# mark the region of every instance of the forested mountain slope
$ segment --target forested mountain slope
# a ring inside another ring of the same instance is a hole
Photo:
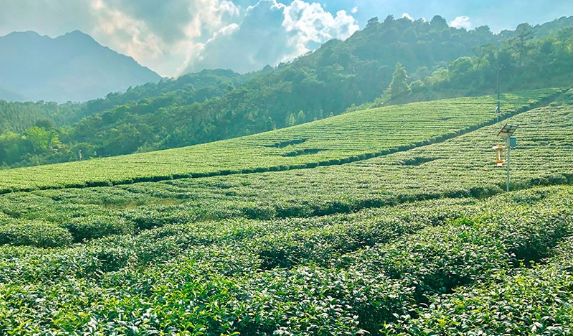
[[[404,102],[452,96],[489,94],[495,92],[497,72],[502,79],[501,87],[504,92],[516,89],[571,85],[572,18],[564,18],[539,26],[520,25],[517,30],[494,35],[485,26],[469,31],[451,28],[438,16],[429,22],[387,18],[382,23],[372,19],[366,28],[344,41],[330,41],[313,53],[274,68],[268,67],[258,72],[242,76],[224,71],[210,71],[134,88],[123,94],[111,94],[106,98],[88,102],[76,112],[84,118],[66,128],[50,127],[44,123],[35,133],[42,133],[46,144],[56,137],[57,145],[39,145],[23,132],[0,135],[0,143],[11,149],[9,154],[0,154],[0,163],[11,166],[75,160],[82,158],[115,155],[202,143],[285,127],[339,114],[351,106],[377,100],[371,106],[391,102]],[[396,76],[398,62],[404,64],[403,76]]]

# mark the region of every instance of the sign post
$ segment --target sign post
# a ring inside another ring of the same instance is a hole
[[[502,129],[498,132],[498,136],[505,138],[507,151],[506,154],[506,191],[508,192],[510,189],[510,169],[511,149],[516,147],[516,139],[513,135],[519,125],[505,124]],[[497,154],[497,166],[503,166],[499,162],[499,157]],[[505,146],[497,145],[502,148]],[[498,146],[493,147],[494,148]]]

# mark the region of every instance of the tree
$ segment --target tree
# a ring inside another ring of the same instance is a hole
[[[464,56],[466,57],[461,57],[455,60],[448,65],[449,78],[453,83],[450,85],[457,86],[464,85],[469,83],[475,75],[473,71],[474,66],[473,57]],[[453,81],[454,78],[457,81]]]
[[[20,160],[22,155],[26,153],[31,151],[31,144],[25,139],[21,135],[11,131],[9,131],[4,133],[0,134],[0,166],[2,165],[11,164]]]
[[[306,121],[306,117],[304,111],[300,110],[297,115],[296,119],[296,123],[299,124],[304,123]]]
[[[34,126],[35,127],[28,128],[25,132],[26,139],[30,142],[34,153],[40,153],[44,152],[48,150],[50,146],[52,136],[51,136],[50,132],[42,128]]]
[[[388,26],[393,24],[394,20],[394,16],[392,15],[388,15],[385,19],[383,23],[384,23],[384,25]]]
[[[369,19],[367,24],[367,28],[370,28],[375,26],[378,25],[379,22],[378,17],[372,17],[374,18]]]
[[[395,70],[393,74],[392,80],[388,87],[386,91],[387,96],[391,99],[394,99],[402,95],[409,93],[410,89],[408,83],[408,76],[405,68],[401,63],[396,63]]]
[[[518,25],[516,29],[516,36],[513,40],[514,47],[518,53],[519,57],[519,62],[522,66],[524,62],[524,58],[526,54],[526,42],[533,37],[533,31],[531,26],[527,23],[523,23]]]
[[[294,126],[296,123],[296,118],[294,114],[292,113],[290,113],[287,118],[286,121],[286,125],[287,127]]]
[[[442,17],[440,15],[436,15],[431,19],[430,23],[431,27],[439,30],[443,30],[448,28],[448,24],[446,20]]]

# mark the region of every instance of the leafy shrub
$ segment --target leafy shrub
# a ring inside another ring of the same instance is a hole
[[[572,335],[572,300],[571,241],[563,259],[529,269],[521,269],[513,277],[504,272],[497,273],[492,280],[472,287],[461,288],[453,294],[440,296],[426,308],[417,310],[417,319],[403,319],[387,326],[381,333],[388,335],[427,335],[432,329],[432,334],[443,335]],[[565,264],[571,264],[565,269]]]
[[[253,219],[269,219],[274,217],[275,215],[275,209],[271,207],[267,206],[261,206],[260,205],[256,206],[246,207],[242,209],[242,213],[243,213],[245,217]]]
[[[63,224],[65,228],[67,228],[77,242],[116,234],[128,234],[133,232],[133,224],[129,222],[119,218],[107,216],[92,216],[90,217],[82,218],[74,220],[71,220]]]
[[[406,331],[399,328],[413,319],[424,329],[421,334],[441,334],[441,311],[436,314],[424,310],[443,292],[445,300],[461,293],[455,289],[462,284],[470,292],[500,275],[495,285],[518,273],[516,258],[535,259],[547,255],[557,240],[571,232],[571,189],[566,187],[547,187],[529,191],[513,192],[487,199],[433,200],[332,216],[261,221],[241,219],[220,221],[195,221],[142,231],[137,236],[115,235],[65,249],[42,250],[9,246],[0,247],[0,282],[9,285],[0,287],[0,333],[17,333],[24,324],[26,333],[141,334],[177,334],[232,335],[238,332],[245,335],[283,334],[302,335],[338,335],[379,334],[380,329],[389,324],[399,333]],[[549,291],[533,290],[539,297],[562,300],[562,308],[543,310],[550,305],[527,307],[521,317],[552,316],[543,321],[523,322],[509,314],[503,322],[516,327],[511,334],[527,334],[535,322],[538,333],[564,334],[568,305],[563,290],[542,279]],[[525,292],[506,285],[498,294],[510,293],[508,312],[513,312],[534,297],[527,292],[532,282],[526,282]],[[465,321],[463,312],[454,317],[446,310],[451,320],[473,323],[489,316],[478,312]],[[482,307],[494,306],[499,297],[481,301],[488,292],[483,290],[472,304],[487,303]],[[425,312],[437,318],[429,324],[418,320]],[[171,206],[160,213],[176,214]],[[505,312],[506,307],[493,307],[498,312]],[[494,328],[489,334],[503,334]],[[130,215],[141,213],[141,209],[135,209]],[[463,329],[460,335],[473,333]],[[157,215],[149,212],[150,219]]]
[[[106,272],[116,271],[124,267],[128,264],[129,260],[133,253],[127,249],[122,247],[109,248],[104,248],[97,246],[96,247],[88,251],[88,256],[92,258],[96,262],[91,266],[101,271]],[[94,271],[95,269],[90,270],[88,266],[87,271]]]
[[[509,256],[494,238],[479,234],[476,230],[471,227],[456,225],[449,225],[444,227],[429,228],[393,243],[361,251],[354,255],[352,264],[362,269],[366,268],[374,272],[383,270],[390,278],[401,279],[405,285],[415,287],[417,294],[417,300],[425,300],[425,296],[432,293],[446,293],[456,286],[469,283],[485,275],[485,271],[501,269],[508,266]]]
[[[31,223],[11,224],[0,226],[0,244],[23,245],[42,247],[56,247],[68,245],[72,242],[72,235],[66,229],[50,223],[44,222],[29,222]]]
[[[0,225],[4,225],[3,224],[10,221],[11,219],[11,217],[10,217],[4,213],[0,211]]]
[[[394,320],[393,313],[400,312],[412,302],[411,290],[400,286],[397,282],[390,280],[383,274],[365,274],[361,272],[307,267],[301,267],[291,270],[277,269],[259,274],[246,282],[238,292],[239,296],[251,299],[247,302],[235,300],[228,303],[231,314],[238,317],[234,328],[242,334],[249,335],[278,334],[283,335],[351,335],[364,334],[366,330],[375,331],[379,322]]]
[[[171,206],[167,207],[163,207],[155,209],[147,209],[145,208],[126,213],[124,216],[128,221],[133,222],[138,230],[145,230],[163,226],[169,224],[182,224],[190,221],[194,219],[192,215],[188,213],[186,208],[175,206]]]

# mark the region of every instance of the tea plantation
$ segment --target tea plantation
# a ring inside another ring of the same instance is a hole
[[[0,335],[391,335],[572,335],[572,90],[550,89],[506,94],[501,119],[497,123],[492,97],[469,97],[399,105],[349,113],[300,126],[237,139],[172,150],[80,162],[0,171]],[[499,141],[496,132],[507,122],[518,124],[518,145],[512,152],[512,192],[504,193],[505,170],[494,167],[493,145]]]
[[[66,187],[97,186],[182,178],[307,168],[322,165],[337,165],[406,150],[450,138],[491,123],[496,119],[493,110],[495,98],[491,96],[449,99],[392,106],[350,113],[290,128],[234,139],[189,147],[86,161],[7,170],[0,170],[0,192]],[[560,93],[561,89],[544,89],[503,95],[502,117],[506,117],[547,102]]]

